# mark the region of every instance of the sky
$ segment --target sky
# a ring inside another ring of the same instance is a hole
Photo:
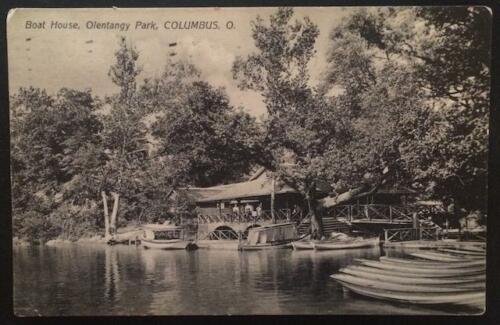
[[[258,117],[265,114],[265,108],[260,95],[252,91],[240,91],[231,73],[232,63],[237,56],[246,56],[256,50],[251,35],[251,22],[258,14],[265,19],[277,8],[181,8],[111,9],[17,9],[9,14],[7,24],[7,37],[9,76],[9,87],[11,94],[21,87],[40,87],[53,94],[63,87],[82,90],[90,88],[98,96],[110,95],[119,91],[108,76],[109,68],[113,63],[120,36],[125,36],[128,42],[135,46],[140,55],[138,62],[143,70],[137,79],[151,78],[160,75],[170,53],[175,52],[177,57],[187,58],[202,72],[202,78],[217,87],[224,87],[233,105],[242,107],[251,114]],[[307,16],[318,26],[320,33],[316,43],[316,54],[309,66],[313,84],[319,80],[326,67],[326,56],[329,46],[328,38],[331,31],[352,9],[339,7],[295,7],[295,18]],[[165,22],[170,27],[193,21],[210,23],[217,20],[218,29],[165,29]],[[87,28],[87,22],[131,24],[128,30]],[[155,22],[158,30],[135,28],[137,21],[145,23]],[[51,28],[52,22],[58,22],[61,27],[66,23],[78,24],[79,29],[63,28]],[[176,47],[169,47],[170,43],[177,43]],[[32,28],[42,25],[39,29]]]

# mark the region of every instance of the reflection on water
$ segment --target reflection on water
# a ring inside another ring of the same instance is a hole
[[[196,314],[444,314],[448,309],[433,309],[390,303],[364,298],[344,291],[340,285],[329,277],[339,269],[351,263],[354,258],[378,258],[380,254],[379,248],[323,252],[282,250],[249,252],[206,250],[190,251],[175,251],[145,250],[136,246],[68,245],[59,247],[15,247],[14,252],[14,302],[16,315],[151,315]]]

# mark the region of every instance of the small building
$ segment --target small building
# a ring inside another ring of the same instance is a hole
[[[419,209],[415,203],[417,192],[409,188],[398,186],[387,186],[387,185],[368,195],[356,195],[351,198],[336,205],[334,198],[330,197],[323,200],[323,206],[327,208],[329,215],[337,219],[352,222],[365,222],[372,223],[372,222],[384,224],[388,223],[405,224],[411,223],[413,214]]]
[[[259,216],[264,214],[270,217],[272,196],[274,198],[274,210],[278,217],[285,220],[287,213],[289,217],[295,214],[302,214],[306,209],[306,205],[301,194],[294,189],[283,182],[274,180],[270,173],[264,168],[260,168],[247,181],[205,188],[191,187],[179,189],[179,192],[183,192],[194,200],[196,204],[196,212],[198,216],[225,216],[238,214],[243,215],[256,215],[259,210]],[[318,188],[321,198],[327,195],[327,188],[325,186]]]

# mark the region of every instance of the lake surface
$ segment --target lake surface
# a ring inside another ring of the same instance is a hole
[[[467,313],[471,311],[441,307],[441,309],[386,302],[362,297],[343,290],[341,286],[328,276],[360,257],[377,259],[381,253],[379,248],[321,252],[307,251],[277,250],[250,252],[202,249],[195,251],[175,251],[145,250],[139,246],[109,246],[97,244],[69,244],[55,247],[14,247],[13,263],[14,277],[14,311],[17,316],[86,315],[173,315],[282,314],[426,314]]]

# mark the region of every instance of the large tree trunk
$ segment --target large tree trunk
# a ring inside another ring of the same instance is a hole
[[[112,194],[114,201],[113,206],[113,210],[111,215],[110,226],[111,233],[113,236],[116,235],[116,222],[118,209],[119,203],[119,194],[113,192],[110,194]]]
[[[105,192],[101,190],[101,194],[103,202],[104,215],[105,233],[105,239],[108,240],[111,238],[110,229],[110,225],[108,208],[107,201],[107,196]]]
[[[323,225],[321,216],[317,213],[316,208],[316,202],[314,194],[314,189],[313,189],[308,192],[306,196],[311,223],[311,238],[314,239],[320,239],[322,238],[324,234],[323,229]]]
[[[271,199],[271,207],[270,205],[271,213],[271,220],[272,224],[274,224],[276,223],[275,210],[275,179],[273,176],[272,182]]]
[[[366,186],[362,186],[352,189],[348,190],[348,191],[338,195],[335,197],[327,197],[320,200],[318,202],[322,207],[326,208],[330,208],[338,205],[344,202],[350,201],[351,199],[364,197],[375,193],[378,189],[382,183],[381,181],[376,184],[370,188],[370,187]]]

